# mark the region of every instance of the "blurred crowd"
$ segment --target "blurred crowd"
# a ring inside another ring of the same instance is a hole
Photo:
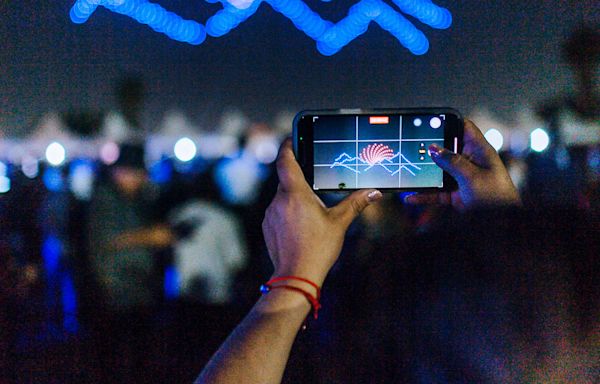
[[[149,164],[146,142],[147,133],[140,120],[144,89],[142,80],[128,77],[117,85],[117,110],[101,114],[106,128],[119,127],[113,135],[116,150],[110,160],[77,158],[58,165],[41,162],[35,173],[27,175],[27,168],[2,163],[4,177],[10,174],[10,187],[0,198],[0,382],[191,382],[203,365],[258,297],[260,284],[270,277],[271,269],[261,231],[262,217],[278,186],[273,162],[283,133],[266,124],[246,122],[227,151],[212,157],[194,153],[188,160],[165,156]],[[315,347],[326,355],[294,382],[352,382],[363,374],[364,363],[381,367],[373,382],[383,382],[394,365],[384,359],[375,360],[348,344],[342,336],[357,330],[361,348],[376,348],[386,357],[398,352],[396,343],[385,344],[386,335],[398,333],[397,324],[386,320],[394,294],[385,281],[396,279],[386,266],[394,263],[387,243],[400,244],[434,225],[442,208],[404,206],[402,194],[389,194],[381,205],[369,207],[349,231],[347,242],[323,297],[324,314],[307,336],[292,364],[299,366]],[[597,211],[600,201],[600,98],[598,73],[600,38],[594,30],[582,29],[565,44],[565,57],[576,73],[577,90],[542,104],[537,113],[549,135],[549,145],[542,150],[502,151],[501,155],[527,206],[538,207],[572,207],[588,212]],[[363,365],[341,366],[330,351],[341,348],[363,357]],[[85,127],[84,123],[65,114],[65,125]],[[322,195],[326,205],[341,200],[340,194]],[[376,305],[356,308],[359,299]]]

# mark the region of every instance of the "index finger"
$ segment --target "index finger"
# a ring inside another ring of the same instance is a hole
[[[276,163],[278,178],[279,176],[280,189],[286,192],[290,192],[303,189],[308,186],[304,177],[304,175],[297,161],[293,152],[291,138],[287,138],[281,145],[279,151]]]

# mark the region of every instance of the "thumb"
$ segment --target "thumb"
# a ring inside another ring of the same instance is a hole
[[[331,214],[341,221],[347,228],[352,222],[367,206],[380,200],[383,196],[381,192],[377,190],[372,189],[370,190],[362,190],[356,191],[344,199],[330,210]]]
[[[435,144],[431,144],[428,149],[432,159],[437,165],[452,176],[458,182],[463,182],[469,179],[469,178],[477,169],[473,163],[463,156],[441,147]]]

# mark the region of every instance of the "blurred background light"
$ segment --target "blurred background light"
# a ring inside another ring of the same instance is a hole
[[[261,182],[267,175],[265,168],[253,155],[243,150],[236,158],[224,158],[217,164],[214,170],[214,174],[215,182],[219,189],[222,198],[228,203],[234,205],[243,205],[252,203],[257,197],[259,193],[259,186]]]
[[[32,179],[38,176],[39,172],[39,161],[35,158],[30,156],[26,156],[28,157],[23,158],[21,165],[21,170],[24,175],[29,178]]]
[[[179,139],[176,143],[174,147],[174,153],[177,159],[183,162],[187,162],[191,160],[196,156],[197,150],[195,143],[189,138],[186,137]]]
[[[100,5],[114,12],[128,16],[143,24],[147,25],[155,31],[166,35],[170,38],[177,41],[186,42],[193,45],[201,44],[205,40],[206,34],[203,25],[191,20],[187,20],[176,14],[168,11],[158,4],[150,2],[146,0],[77,0],[70,11],[70,17],[73,23],[80,24],[86,22],[99,5]]]
[[[0,193],[6,193],[10,191],[11,187],[11,179],[4,175],[0,175]]]
[[[45,156],[48,163],[54,166],[59,166],[65,161],[66,157],[66,153],[65,149],[61,144],[57,142],[52,142],[47,148],[45,152]]]
[[[73,23],[80,24],[86,22],[99,5],[113,11],[130,17],[175,40],[197,45],[203,42],[207,34],[214,37],[223,36],[254,15],[262,2],[269,3],[273,9],[288,18],[296,27],[317,42],[317,50],[322,54],[328,56],[333,55],[356,38],[366,32],[370,23],[374,21],[382,28],[394,36],[403,46],[416,55],[425,54],[429,49],[429,42],[423,33],[410,21],[389,5],[380,0],[362,0],[351,6],[346,17],[335,23],[325,20],[302,0],[220,0],[224,8],[216,13],[207,20],[206,26],[191,20],[187,20],[157,4],[142,0],[77,0],[70,11],[70,17]],[[404,13],[433,28],[446,30],[452,23],[452,15],[447,9],[437,6],[429,0],[393,0],[396,6]],[[218,0],[206,0],[213,3]]]
[[[246,9],[250,7],[254,1],[261,1],[259,0],[227,0],[230,4],[239,9]]]
[[[85,160],[77,160],[70,164],[69,185],[71,190],[76,198],[87,201],[91,199],[92,195],[95,178],[95,170],[91,161]]]
[[[549,146],[550,142],[550,138],[547,132],[543,128],[538,128],[531,132],[530,137],[530,145],[531,149],[537,152],[541,152],[545,150]]]
[[[280,142],[277,137],[270,135],[257,135],[257,136],[250,138],[246,146],[246,152],[251,155],[257,160],[261,163],[265,164],[269,164],[273,162],[276,158],[278,154]]]
[[[113,142],[108,142],[103,144],[100,150],[100,158],[103,163],[107,165],[111,165],[115,163],[118,159],[120,154],[120,150],[118,145]]]
[[[180,278],[175,267],[170,265],[165,271],[164,275],[164,279],[163,286],[165,297],[168,299],[174,299],[179,297]]]
[[[44,265],[44,271],[48,279],[53,276],[57,274],[60,264],[60,259],[63,252],[63,245],[61,241],[56,234],[48,234],[45,238],[42,245],[42,254]]]
[[[47,189],[52,192],[58,192],[62,191],[64,184],[63,176],[60,169],[49,167],[43,172],[42,180]]]
[[[164,157],[152,165],[149,170],[149,174],[151,181],[159,185],[168,183],[171,179],[173,174],[173,166],[168,158]]]
[[[510,132],[510,150],[516,154],[520,154],[526,151],[529,147],[529,138],[526,132],[520,129],[515,129]]]
[[[504,138],[502,134],[499,130],[492,128],[487,131],[484,135],[486,139],[490,144],[496,151],[500,151],[502,148],[504,144]]]

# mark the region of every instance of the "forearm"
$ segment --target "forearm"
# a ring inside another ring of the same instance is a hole
[[[261,298],[242,322],[233,332],[213,357],[197,379],[196,384],[216,383],[223,384],[232,383],[265,384],[280,383],[282,378],[292,345],[298,332],[307,316],[311,307],[306,298],[296,292],[279,289],[271,292]]]
[[[261,298],[249,314],[220,348],[200,375],[196,383],[243,384],[280,384],[295,337],[313,304],[317,311],[320,288],[327,274],[339,256],[347,228],[366,206],[382,198],[381,192],[374,190],[362,190],[354,192],[334,207],[327,208],[306,182],[293,153],[292,142],[288,139],[282,144],[277,161],[277,172],[280,183],[275,197],[266,212],[262,225],[265,240],[274,268],[274,277],[278,277],[277,281],[286,280],[286,288],[294,286],[301,292],[277,286]]]

